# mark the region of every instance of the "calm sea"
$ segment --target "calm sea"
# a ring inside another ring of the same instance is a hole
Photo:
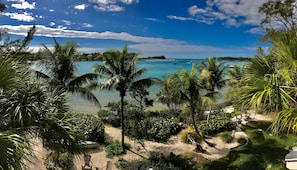
[[[171,59],[165,60],[145,60],[138,63],[139,68],[146,68],[148,72],[142,76],[145,77],[153,77],[163,79],[163,76],[177,71],[182,68],[189,70],[191,69],[193,63],[198,64],[201,62],[206,62],[206,59],[177,59],[175,64],[175,60]],[[95,106],[91,103],[82,99],[80,96],[69,96],[71,107],[76,111],[90,113],[96,113],[99,108]],[[100,101],[102,107],[104,107],[108,102],[113,101],[119,101],[119,95],[117,91],[100,91],[98,90],[93,92]],[[77,72],[79,76],[80,75],[93,72],[92,68],[96,64],[103,64],[99,61],[80,61],[76,63],[78,68]],[[148,89],[150,93],[149,98],[154,99],[156,98],[156,94],[160,91],[160,87],[154,86]],[[246,62],[232,61],[225,61],[226,65],[244,65]],[[166,107],[160,103],[155,102],[153,107],[162,108]],[[132,101],[128,94],[127,99]]]

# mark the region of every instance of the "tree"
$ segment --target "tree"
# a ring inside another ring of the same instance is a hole
[[[244,83],[246,84],[242,87],[241,102],[244,105],[250,106],[257,109],[264,109],[267,111],[273,111],[271,112],[280,111],[289,107],[294,100],[290,94],[293,87],[289,85],[290,80],[290,76],[280,66],[275,60],[275,58],[271,56],[255,56],[247,66],[246,71]]]
[[[18,50],[10,53],[2,53],[3,57],[0,58],[0,133],[0,169],[5,169],[9,170],[16,169],[22,169],[26,168],[24,161],[29,160],[33,153],[30,147],[32,137],[40,138],[44,140],[46,145],[45,146],[51,149],[71,151],[71,154],[81,150],[78,142],[70,130],[71,129],[63,119],[59,118],[58,113],[62,113],[68,109],[65,106],[65,93],[54,89],[50,90],[43,85],[43,83],[32,77],[32,73],[27,64],[25,64],[19,54],[22,51]],[[29,41],[33,34],[28,34],[23,42]],[[22,43],[23,49],[26,49],[26,43]],[[2,49],[7,49],[5,45]],[[16,57],[8,57],[12,55]]]
[[[207,58],[207,63],[203,62],[202,61],[198,67],[198,69],[201,73],[202,76],[203,74],[203,83],[208,91],[208,93],[210,96],[210,97],[214,98],[214,95],[218,93],[217,92],[216,90],[218,90],[225,86],[226,82],[226,81],[224,78],[224,72],[227,67],[225,66],[225,62],[220,62],[218,63],[216,58]]]
[[[138,87],[134,87],[134,89],[131,89],[130,95],[135,101],[139,103],[139,107],[142,112],[144,111],[144,108],[145,106],[148,107],[153,105],[153,100],[149,100],[147,97],[149,94],[149,92],[145,87],[141,86],[136,86]]]
[[[52,50],[43,44],[43,49],[41,52],[42,57],[41,64],[45,68],[47,73],[37,72],[37,75],[40,77],[46,78],[51,86],[55,88],[60,88],[67,92],[73,93],[74,94],[78,94],[84,98],[94,103],[99,106],[101,105],[98,100],[94,94],[85,86],[97,80],[97,75],[93,73],[89,73],[78,76],[76,76],[76,69],[77,71],[76,64],[74,58],[77,53],[77,46],[74,42],[69,42],[61,46],[54,37],[54,49]]]
[[[296,13],[297,5],[295,0],[268,0],[268,2],[263,3],[259,10],[260,13],[265,15],[261,22],[262,27],[268,27],[268,29],[270,29],[274,30],[275,27],[282,28],[288,30],[289,30],[295,27],[297,23],[297,18],[295,14]]]
[[[184,105],[183,110],[183,112],[189,113],[191,115],[192,123],[194,127],[196,134],[201,137],[206,143],[212,146],[213,145],[205,140],[204,140],[204,136],[200,134],[196,121],[197,117],[201,119],[202,115],[202,109],[205,103],[205,102],[209,100],[209,95],[204,93],[204,86],[202,81],[197,72],[195,63],[194,65],[193,63],[191,71],[190,69],[190,71],[183,69],[178,72],[173,74],[172,77],[171,77],[174,83],[172,89],[177,89],[180,94],[181,100]],[[202,149],[201,146],[200,149]]]
[[[148,87],[154,84],[158,84],[160,79],[152,78],[140,78],[147,70],[143,68],[137,69],[137,63],[139,59],[137,53],[128,53],[128,46],[125,46],[122,51],[116,50],[112,50],[104,53],[103,57],[104,65],[94,65],[94,72],[98,74],[100,78],[105,79],[105,82],[101,83],[100,86],[101,89],[111,90],[114,89],[119,92],[120,100],[121,121],[122,137],[122,146],[124,149],[124,137],[125,127],[124,122],[125,124],[124,115],[124,99],[128,91],[134,89],[134,87]]]
[[[182,103],[181,98],[179,91],[179,87],[175,86],[175,83],[172,76],[168,75],[170,76],[166,76],[164,81],[162,81],[161,86],[161,91],[157,94],[158,98],[158,99],[161,103],[166,104],[169,109],[173,111],[181,110],[180,109],[180,107]],[[173,89],[176,88],[178,89]]]

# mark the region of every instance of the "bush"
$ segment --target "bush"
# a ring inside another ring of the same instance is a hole
[[[204,132],[205,134],[210,135],[214,135],[221,132],[227,131],[231,131],[235,129],[237,125],[236,123],[231,121],[229,113],[228,116],[227,116],[222,113],[220,113],[216,115],[211,115],[209,120],[208,122],[205,120],[199,122],[198,124],[198,128]]]
[[[182,127],[178,124],[177,119],[173,117],[169,117],[169,112],[164,111],[159,114],[163,116],[157,116],[159,112],[146,112],[144,113],[139,110],[135,109],[131,109],[127,112],[126,116],[125,133],[126,135],[135,139],[146,139],[154,141],[163,142],[167,141],[170,137],[171,135],[175,135],[176,134],[180,131]]]
[[[73,155],[68,153],[69,152],[67,152],[59,154],[58,161],[59,166],[64,170],[66,170],[73,169],[74,167],[73,159]]]
[[[151,168],[154,170],[192,170],[201,169],[203,165],[207,162],[207,159],[196,153],[190,152],[191,153],[186,153],[182,155],[178,155],[178,156],[172,153],[167,156],[166,156],[161,153],[155,152],[151,152],[150,155],[149,159],[138,160],[130,161],[131,162],[124,161],[124,164],[118,164],[122,166],[119,167],[119,169],[126,170],[149,170],[147,169]]]
[[[79,113],[69,113],[65,115],[65,118],[69,120],[69,121],[74,127],[74,133],[79,139],[80,140],[85,141],[87,140],[102,143],[104,143],[104,127],[103,123],[97,116],[89,114]]]
[[[117,140],[113,141],[112,141],[108,143],[107,144],[105,147],[106,157],[111,158],[115,156],[119,156],[120,155],[125,154],[125,151],[121,145],[121,143]],[[125,145],[126,148],[130,148],[130,145]]]
[[[186,143],[190,142],[188,140],[188,135],[190,135],[195,141],[199,143],[199,142],[203,141],[202,140],[197,134],[193,128],[189,127],[185,129],[181,132],[181,142]]]
[[[227,132],[221,132],[219,135],[222,140],[227,143],[231,143],[233,139],[233,138],[230,133],[231,132],[225,131]]]
[[[249,140],[243,137],[241,137],[237,139],[237,142],[241,145],[245,145],[248,141]]]
[[[106,110],[101,110],[99,111],[98,112],[98,117],[102,120],[104,124],[108,124],[114,127],[120,127],[121,125],[121,119],[119,114],[116,113],[118,112],[114,112]]]
[[[150,140],[161,142],[166,142],[172,134],[173,135],[174,135],[178,133],[181,129],[181,127],[177,122],[175,118],[170,118],[168,119],[159,117],[156,117],[152,118],[146,119],[148,125],[147,127],[147,131],[146,138]]]

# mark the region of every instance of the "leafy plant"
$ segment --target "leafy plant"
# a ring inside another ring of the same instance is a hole
[[[110,141],[105,147],[106,157],[111,158],[115,156],[117,156],[121,155],[125,153],[125,151],[121,144],[118,140],[114,140],[116,141]],[[125,144],[126,149],[127,148],[130,148],[130,145]]]
[[[219,135],[222,140],[227,143],[231,143],[233,139],[233,138],[230,133],[231,132],[225,131],[227,132],[221,132]]]

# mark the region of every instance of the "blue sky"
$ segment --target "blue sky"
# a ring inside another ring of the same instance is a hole
[[[122,49],[124,45],[128,45],[130,51],[140,52],[142,57],[163,55],[169,58],[199,58],[227,56],[241,57],[252,56],[256,53],[256,48],[264,45],[257,41],[264,33],[259,24],[263,16],[258,13],[259,6],[268,0],[153,0],[1,0],[8,7],[0,16],[1,28],[5,28],[14,38],[22,38],[32,25],[36,25],[37,31],[30,47],[35,50],[39,49],[42,43],[50,47],[53,44],[52,37],[56,37],[59,43],[64,43],[68,41],[73,41],[79,44],[80,48],[80,52],[103,52],[113,48]]]

